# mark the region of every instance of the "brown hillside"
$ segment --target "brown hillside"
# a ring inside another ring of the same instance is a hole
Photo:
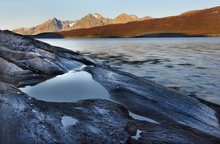
[[[64,37],[128,37],[147,36],[153,34],[183,34],[189,36],[197,35],[212,36],[219,36],[220,34],[220,6],[212,8],[201,10],[194,11],[180,15],[176,16],[162,18],[145,20],[141,21],[137,21],[124,24],[116,24],[108,25],[100,27],[96,27],[87,29],[82,29],[67,31],[57,33]]]

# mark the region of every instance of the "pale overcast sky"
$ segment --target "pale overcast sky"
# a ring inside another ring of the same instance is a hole
[[[177,15],[183,12],[191,10],[209,8],[217,6],[220,6],[220,0],[0,0],[0,29],[13,29],[21,27],[30,27],[34,26],[54,17],[61,20],[76,20],[81,18],[89,13],[99,13],[106,17],[113,18],[122,13],[135,14],[139,17],[149,16],[156,17],[162,17],[174,15]]]

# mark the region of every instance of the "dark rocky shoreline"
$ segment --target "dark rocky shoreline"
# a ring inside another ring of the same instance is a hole
[[[220,143],[220,123],[219,106],[215,105],[189,97],[181,93],[121,71],[117,71],[104,65],[100,62],[74,52],[37,41],[31,38],[15,34],[9,31],[0,31],[0,122],[0,143],[95,143],[174,143],[190,143],[194,144],[201,143]],[[92,74],[93,78],[107,89],[112,98],[115,102],[99,99],[94,99],[65,103],[56,103],[40,101],[32,98],[18,89],[19,87],[27,85],[33,85],[55,76],[69,71],[78,69],[83,66],[86,66],[83,70]],[[130,116],[128,111],[156,120],[159,124],[152,123],[135,119]],[[62,116],[70,116],[78,121],[74,124],[67,127],[62,124]],[[133,137],[137,131],[141,131],[138,140]]]

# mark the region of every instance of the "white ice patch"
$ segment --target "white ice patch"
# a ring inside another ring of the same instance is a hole
[[[140,133],[143,131],[137,130],[137,132],[135,136],[132,136],[132,138],[138,140],[138,138],[142,137],[140,135]]]
[[[151,123],[160,124],[160,123],[156,121],[149,118],[144,117],[136,114],[129,111],[129,115],[136,119],[150,122]]]
[[[61,120],[62,125],[66,127],[66,126],[70,126],[75,125],[78,121],[78,120],[73,118],[69,116],[63,116]]]

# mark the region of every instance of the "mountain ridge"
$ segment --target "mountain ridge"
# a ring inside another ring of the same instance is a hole
[[[140,17],[140,19],[135,15],[129,15],[124,13],[119,15],[115,18],[113,19],[103,17],[101,14],[96,13],[92,14],[90,13],[80,19],[75,21],[62,21],[55,18],[48,20],[45,22],[41,24],[28,28],[19,28],[12,30],[14,32],[19,34],[28,35],[35,35],[40,33],[51,32],[55,32],[72,30],[85,28],[89,28],[102,26],[106,25],[111,24],[125,23],[138,20],[142,20]],[[149,16],[145,16],[149,19],[152,18]]]
[[[34,27],[28,28],[20,28],[13,30],[13,32],[26,35],[38,34],[40,32],[54,32],[62,30],[63,28],[67,28],[70,22],[71,21],[61,21],[55,18],[51,18],[53,19],[50,19],[45,22]]]
[[[46,31],[39,34],[27,34],[39,38],[43,37],[52,38],[54,37],[59,38],[85,38],[83,37],[89,38],[98,37],[102,38],[108,37],[106,38],[113,37],[177,37],[200,36],[220,36],[220,6],[199,10],[194,10],[185,12],[178,15],[165,17],[161,18],[153,18],[149,17],[139,18],[135,15],[121,14],[116,17],[117,18],[111,19],[105,18],[101,15],[97,13],[93,14],[89,14],[79,20],[75,21],[70,24],[66,24],[67,28],[59,30],[55,32],[50,32]]]
[[[147,37],[170,37],[203,36],[220,36],[220,6],[207,9],[192,11],[188,13],[172,16],[161,18],[157,18],[146,20],[139,21],[135,21],[123,24],[116,24],[106,25],[101,27],[97,27],[86,29],[80,29],[56,33],[63,37],[73,38],[90,37]]]

